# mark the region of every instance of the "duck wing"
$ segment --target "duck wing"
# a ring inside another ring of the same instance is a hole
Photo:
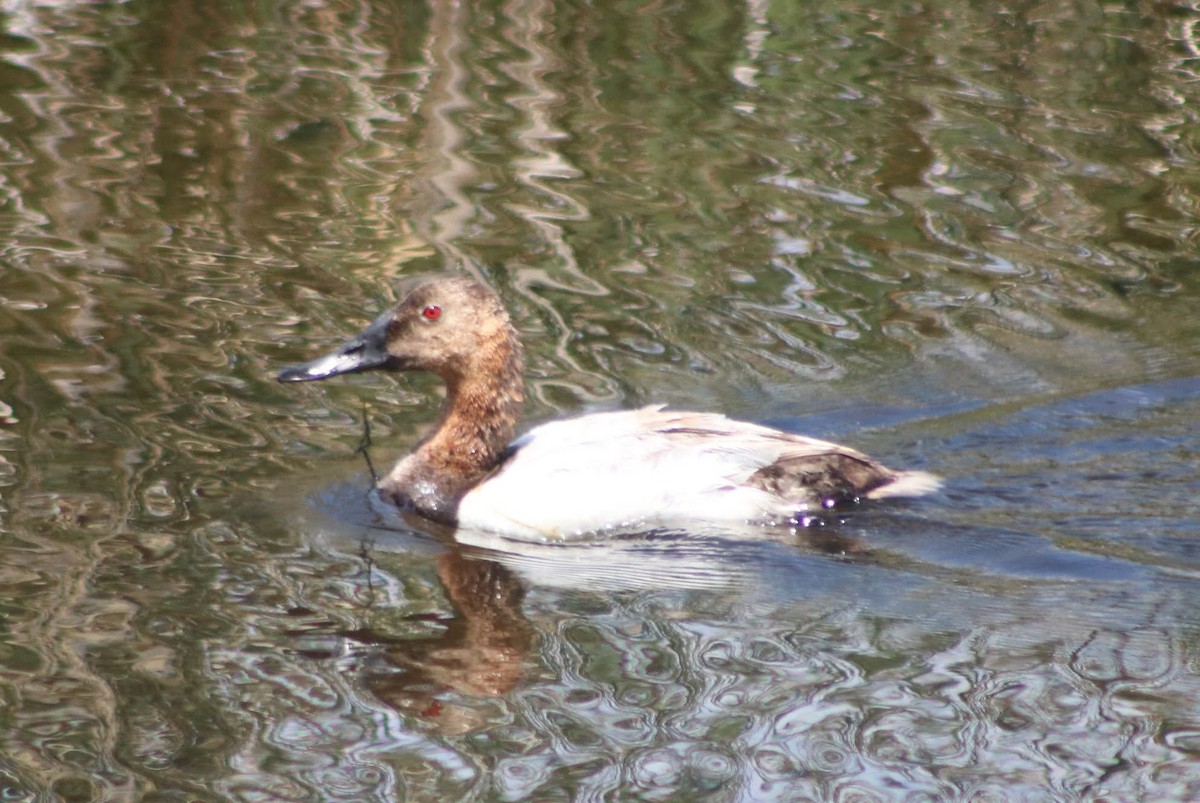
[[[667,411],[660,406],[636,411],[657,431],[669,436],[692,436],[706,440],[711,448],[739,453],[741,465],[754,469],[743,481],[783,500],[828,506],[865,498],[877,499],[892,496],[918,496],[940,488],[940,479],[925,472],[892,470],[863,453],[840,444],[733,420],[719,414]]]

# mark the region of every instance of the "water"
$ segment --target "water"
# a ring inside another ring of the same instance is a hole
[[[6,3],[0,48],[0,800],[1134,800],[1200,798],[1197,636],[1200,349],[1196,248],[1199,15],[1186,5],[734,4],[92,4]],[[899,466],[935,470],[949,480],[937,497],[860,511],[841,524],[802,532],[659,533],[603,545],[526,548],[465,534],[460,545],[417,521],[381,527],[370,511],[358,445],[368,416],[378,465],[399,457],[436,415],[438,384],[429,377],[364,377],[306,387],[277,386],[274,371],[341,341],[388,304],[397,279],[452,264],[496,286],[524,334],[530,362],[529,420],[664,401],[848,442]]]

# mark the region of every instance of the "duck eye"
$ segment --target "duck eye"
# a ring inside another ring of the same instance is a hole
[[[429,321],[435,321],[439,319],[442,313],[442,308],[437,305],[429,305],[424,307],[421,313],[423,318]]]

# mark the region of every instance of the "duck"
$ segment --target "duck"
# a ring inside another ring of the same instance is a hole
[[[305,382],[370,371],[428,371],[442,378],[447,392],[438,420],[429,433],[376,484],[377,495],[385,504],[441,524],[522,541],[552,542],[633,531],[685,530],[714,526],[798,527],[821,521],[829,513],[868,500],[920,496],[937,490],[941,479],[923,470],[897,471],[850,447],[728,418],[720,413],[671,410],[662,404],[627,410],[597,412],[541,424],[517,436],[517,424],[524,401],[524,356],[520,336],[497,293],[481,280],[465,275],[444,275],[417,281],[397,304],[336,350],[305,363],[284,368],[276,377],[281,383]]]

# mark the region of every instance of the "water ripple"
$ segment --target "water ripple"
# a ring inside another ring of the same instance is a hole
[[[0,223],[5,230],[0,277],[0,692],[7,704],[0,744],[0,798],[125,800],[166,795],[270,800],[605,799],[1197,799],[1196,734],[1196,395],[1197,25],[1190,11],[1090,6],[857,7],[847,4],[500,3],[250,5],[8,3],[0,56]],[[450,264],[496,286],[527,338],[532,417],[665,400],[833,435],[949,477],[944,494],[886,514],[868,511],[821,535],[708,534],[684,548],[667,536],[590,552],[573,572],[560,550],[516,555],[494,542],[459,554],[427,532],[377,529],[357,484],[330,506],[308,503],[363,469],[354,454],[367,416],[384,461],[403,451],[436,416],[438,384],[413,376],[280,389],[273,372],[347,336],[391,301],[396,279]]]

